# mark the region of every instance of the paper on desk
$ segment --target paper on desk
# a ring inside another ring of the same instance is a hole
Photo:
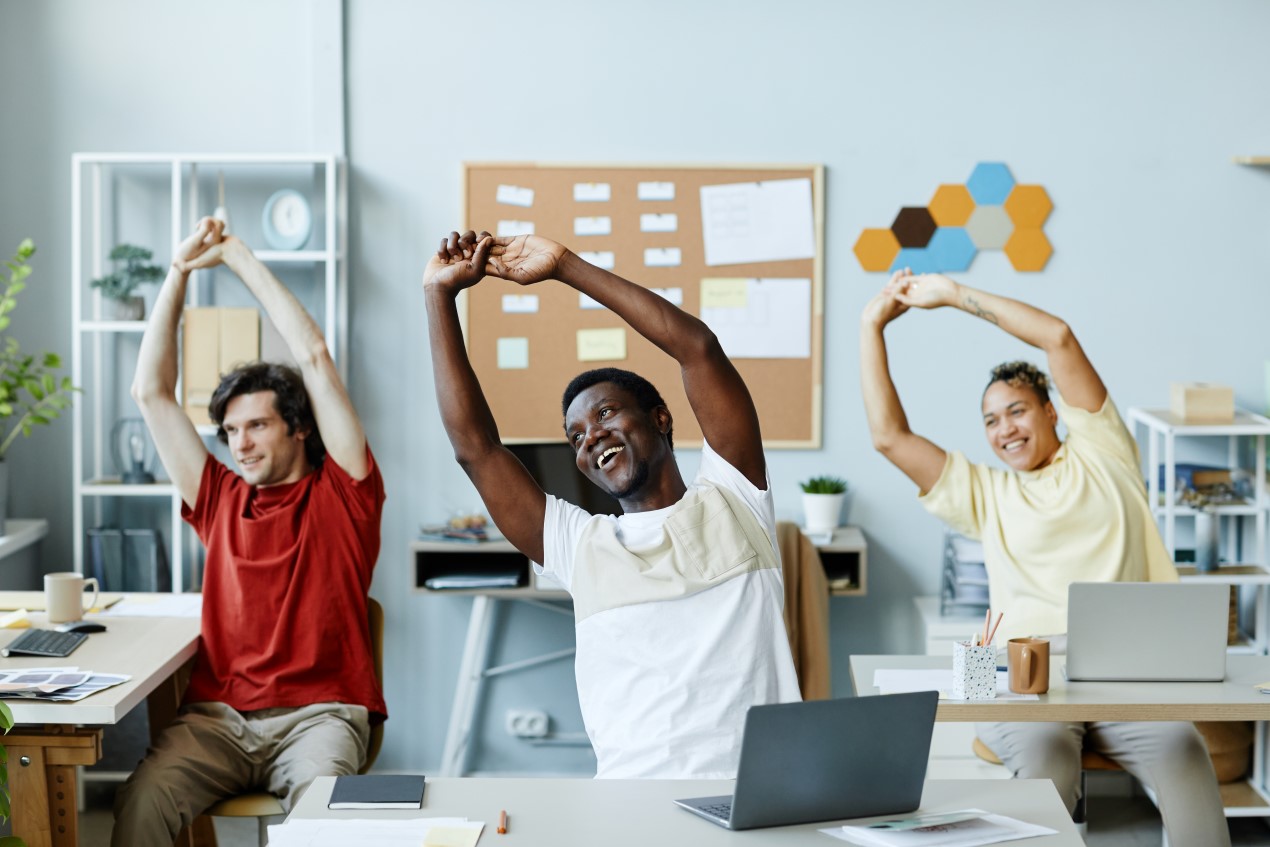
[[[365,845],[369,847],[418,847],[428,839],[432,831],[460,829],[474,833],[473,843],[478,839],[484,827],[484,822],[471,822],[464,818],[419,818],[403,820],[374,818],[354,819],[306,819],[293,819],[281,824],[268,827],[268,843],[273,847],[345,847],[350,844]]]
[[[198,593],[176,593],[159,596],[128,597],[101,613],[104,616],[156,617],[201,617],[202,595]]]
[[[823,833],[865,847],[974,847],[1047,835],[1058,834],[1056,830],[1005,816],[993,814],[977,809],[962,811],[975,816],[968,818],[958,812],[956,816],[963,818],[955,822],[937,822],[951,817],[943,813],[916,815],[903,819],[821,829]],[[922,825],[921,818],[932,818],[931,825]],[[882,828],[884,824],[892,824],[897,828],[891,829]]]
[[[920,691],[937,690],[941,700],[951,700],[952,680],[952,669],[875,669],[873,684],[881,694],[906,693]],[[1008,685],[1008,673],[1000,670],[997,674],[997,689],[996,700],[1039,700],[1038,694],[1018,694],[1010,691]]]

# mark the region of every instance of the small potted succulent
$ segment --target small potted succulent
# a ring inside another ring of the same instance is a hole
[[[803,502],[806,531],[811,534],[831,533],[839,524],[843,504],[848,486],[843,478],[828,476],[817,476],[799,484],[803,492]]]
[[[105,317],[116,320],[141,320],[144,316],[144,299],[135,293],[139,285],[161,281],[165,271],[157,265],[147,264],[153,255],[149,249],[129,244],[119,244],[108,254],[111,261],[122,264],[112,273],[91,282],[92,287],[100,289],[104,298]]]

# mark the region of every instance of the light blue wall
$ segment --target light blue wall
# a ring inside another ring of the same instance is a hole
[[[374,592],[387,605],[390,720],[382,767],[428,769],[438,763],[469,603],[411,593],[407,544],[417,525],[477,499],[452,460],[433,402],[419,279],[437,238],[460,223],[460,163],[467,160],[734,162],[823,162],[827,167],[825,449],[772,453],[771,472],[780,517],[798,518],[797,480],[820,471],[844,475],[852,484],[850,521],[865,527],[870,543],[869,597],[833,602],[835,685],[844,694],[850,652],[905,651],[919,646],[909,598],[935,592],[940,528],[915,502],[913,487],[870,450],[859,400],[856,325],[862,305],[885,280],[862,272],[850,249],[862,228],[887,225],[901,205],[922,205],[940,183],[963,181],[978,160],[1005,160],[1019,181],[1046,185],[1057,207],[1045,229],[1057,251],[1043,274],[1016,274],[1001,254],[981,254],[964,281],[1033,302],[1070,321],[1121,407],[1165,403],[1170,380],[1191,379],[1230,383],[1241,406],[1264,409],[1265,316],[1270,314],[1270,172],[1231,165],[1232,154],[1270,153],[1270,119],[1262,85],[1270,76],[1270,6],[1260,2],[925,2],[641,3],[636,6],[574,2],[449,4],[355,0],[346,4],[348,152],[352,166],[351,387],[385,471],[390,495]],[[324,98],[311,95],[305,3],[221,2],[210,21],[203,8],[150,1],[100,7],[85,0],[32,4],[0,0],[0,31],[23,33],[0,57],[0,245],[31,232],[41,243],[45,289],[23,304],[22,340],[68,350],[69,154],[76,150],[307,150]],[[964,314],[907,315],[890,332],[894,374],[916,431],[988,460],[976,405],[990,365],[1028,350]],[[563,732],[580,730],[568,663],[491,688],[487,738],[472,764],[481,769],[556,771],[588,767],[588,754],[573,750],[532,750],[502,734],[506,707],[546,707]],[[60,425],[14,463],[29,482],[28,511],[56,521],[50,548],[69,555],[69,427]],[[569,644],[571,632],[551,615],[524,607],[500,623],[505,660]],[[690,474],[699,459],[686,450],[680,460]]]

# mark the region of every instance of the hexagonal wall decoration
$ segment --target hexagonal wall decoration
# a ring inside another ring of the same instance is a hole
[[[1039,228],[1045,222],[1053,207],[1047,192],[1042,186],[1016,184],[1003,205],[1016,227]]]
[[[976,204],[998,205],[1004,203],[1015,183],[1014,179],[1005,163],[990,163],[986,162],[976,165],[966,185]]]
[[[936,224],[928,210],[924,207],[903,207],[897,215],[892,225],[891,229],[902,248],[916,248],[925,247],[936,230]]]
[[[1004,247],[1004,252],[1016,271],[1039,271],[1045,266],[1053,251],[1048,239],[1040,228],[1017,228]]]
[[[928,208],[933,219],[939,227],[959,227],[964,226],[975,207],[975,202],[966,186],[958,184],[945,184],[938,187],[928,204]]]
[[[939,184],[926,207],[902,207],[889,229],[873,228],[863,230],[853,249],[864,271],[894,270],[907,267],[918,273],[966,271],[979,250],[1005,250],[1010,263],[1017,271],[1040,271],[1054,250],[1041,228],[1054,208],[1047,190],[1039,185],[1017,184],[1007,165],[999,162],[978,162],[965,184]]]
[[[854,251],[863,269],[867,271],[885,271],[889,269],[892,261],[900,250],[900,245],[891,229],[872,228],[863,230],[854,247]]]

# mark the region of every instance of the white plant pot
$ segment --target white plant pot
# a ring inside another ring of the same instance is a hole
[[[845,493],[830,494],[817,494],[803,493],[803,505],[805,520],[804,527],[810,533],[826,533],[830,532],[840,525],[840,518],[845,497]]]
[[[122,301],[107,297],[103,298],[102,305],[103,317],[108,320],[127,321],[143,320],[145,312],[145,299],[140,296],[134,296]]]

